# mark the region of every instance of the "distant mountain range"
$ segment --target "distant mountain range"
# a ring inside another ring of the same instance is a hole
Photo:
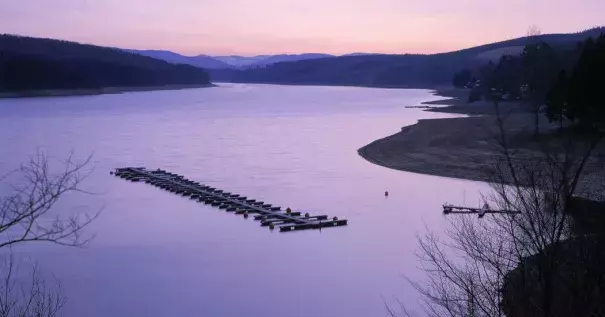
[[[185,56],[180,54],[165,50],[129,50],[125,50],[125,51],[149,57],[166,61],[170,63],[177,64],[185,64],[194,66],[202,68],[214,69],[227,68],[231,68],[231,66],[224,62],[207,55]]]
[[[50,39],[34,38],[0,34],[0,69],[4,73],[0,78],[0,91],[117,87],[147,87],[167,85],[207,85],[210,79],[215,82],[261,83],[304,85],[341,85],[377,87],[426,88],[450,84],[454,74],[464,68],[475,69],[491,61],[496,62],[504,54],[518,54],[530,39],[525,37],[450,52],[435,54],[403,54],[399,55],[360,53],[337,56],[315,53],[292,55],[263,55],[251,57],[235,56],[184,56],[170,51],[152,50],[124,50]],[[595,28],[581,32],[569,34],[543,34],[537,38],[559,49],[574,49],[578,43],[589,37],[597,37],[605,28]]]
[[[281,62],[293,62],[297,61],[324,58],[335,57],[334,55],[326,54],[312,53],[298,54],[260,55],[251,57],[234,55],[222,56],[210,56],[206,55],[188,56],[183,55],[169,51],[161,50],[133,50],[127,49],[126,51],[158,59],[164,60],[171,63],[180,64],[186,64],[209,69],[243,69],[264,67]]]
[[[309,60],[313,59],[334,57],[334,55],[315,53],[305,53],[303,54],[262,55],[251,57],[246,57],[233,55],[229,56],[215,56],[214,58],[232,66],[238,68],[252,68],[269,66],[270,65],[281,62],[292,62],[304,60]]]
[[[505,54],[519,54],[530,38],[522,37],[451,52],[435,54],[387,54],[355,53],[339,56],[324,54],[276,55],[263,55],[251,57],[235,56],[212,56],[202,55],[190,57],[164,51],[133,51],[140,54],[168,61],[172,63],[183,63],[208,69],[213,81],[252,83],[371,86],[390,87],[431,87],[450,83],[453,74],[464,68],[474,69],[491,61],[496,62]],[[595,28],[581,32],[568,34],[550,34],[540,35],[537,39],[560,48],[572,48],[579,42],[590,36],[597,37],[605,28]]]
[[[525,45],[535,38],[522,37],[518,38],[456,51],[436,54],[404,54],[398,55],[376,54],[351,54],[347,56],[302,60],[286,63],[275,63],[266,67],[242,70],[224,69],[209,70],[214,81],[250,83],[258,83],[316,85],[345,85],[356,86],[425,88],[443,85],[449,85],[454,74],[464,68],[475,69],[486,64],[490,61],[497,62],[501,56],[508,54],[519,54]],[[564,34],[546,34],[536,38],[558,49],[574,49],[578,43],[589,37],[597,37],[605,31],[605,27],[599,27],[576,33]]]

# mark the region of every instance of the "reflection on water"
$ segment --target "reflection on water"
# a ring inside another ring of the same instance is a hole
[[[444,202],[474,202],[481,184],[390,170],[370,164],[357,155],[357,149],[375,139],[389,135],[420,118],[443,116],[404,107],[435,98],[428,91],[331,87],[309,87],[226,84],[216,88],[82,97],[0,100],[0,172],[15,167],[39,148],[60,159],[73,149],[81,159],[93,152],[95,171],[85,184],[86,189],[103,194],[92,196],[73,195],[60,202],[61,212],[103,209],[101,216],[89,231],[97,237],[87,249],[69,249],[41,244],[20,249],[20,254],[37,260],[46,272],[52,272],[62,280],[68,300],[64,316],[115,316],[384,316],[384,300],[400,298],[413,308],[419,303],[417,295],[403,276],[418,277],[415,235],[429,227],[438,231],[446,226],[439,206]],[[250,219],[226,213],[143,184],[125,182],[109,176],[109,169],[130,165],[163,168],[216,187],[303,212],[320,213],[349,218],[349,227],[290,233],[272,232]]]

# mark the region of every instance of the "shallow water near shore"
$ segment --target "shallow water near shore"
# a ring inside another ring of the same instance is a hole
[[[38,262],[44,273],[61,279],[68,301],[62,316],[125,316],[386,316],[385,302],[394,304],[397,297],[413,309],[419,308],[418,296],[405,278],[421,279],[416,256],[416,235],[430,228],[440,233],[447,226],[440,207],[445,202],[478,205],[479,190],[486,189],[484,184],[391,170],[371,164],[357,155],[357,149],[376,139],[390,135],[421,118],[452,117],[411,108],[425,101],[441,99],[427,90],[409,90],[338,87],[222,84],[214,88],[173,91],[137,92],[113,95],[0,100],[0,172],[5,173],[41,149],[58,162],[73,150],[77,160],[93,153],[94,170],[82,187],[96,195],[69,195],[56,206],[64,213],[101,211],[101,215],[86,232],[97,236],[84,250],[38,244],[15,249],[20,258]],[[110,169],[126,166],[142,166],[165,169],[212,186],[297,211],[348,218],[348,227],[287,233],[273,232],[252,220],[200,204],[142,183],[132,183],[109,176]]]

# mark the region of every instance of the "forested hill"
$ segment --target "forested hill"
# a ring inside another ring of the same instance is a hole
[[[371,55],[347,56],[290,62],[279,63],[265,67],[240,71],[232,70],[210,70],[212,77],[218,81],[246,82],[251,83],[306,84],[345,85],[395,87],[426,87],[451,83],[452,76],[462,68],[474,68],[485,64],[486,60],[498,61],[503,54],[515,54],[520,53],[524,45],[528,43],[528,38],[524,37],[452,52],[428,55]],[[572,46],[591,36],[596,37],[604,30],[596,28],[582,32],[570,34],[547,34],[533,38],[556,46]]]
[[[35,38],[10,35],[0,35],[0,91],[17,91],[67,89],[96,89],[108,87],[145,87],[171,85],[201,85],[210,83],[210,78],[207,72],[200,68],[188,65],[176,65],[160,60],[126,52],[116,49],[50,39]]]

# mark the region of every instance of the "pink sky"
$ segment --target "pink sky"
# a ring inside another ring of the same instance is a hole
[[[481,44],[522,36],[531,25],[537,25],[545,33],[567,33],[605,24],[605,0],[318,0],[52,0],[0,0],[0,32],[33,36],[57,38],[108,46],[139,49],[166,49],[189,55],[204,54],[217,55],[228,54],[252,55],[259,54],[317,52],[337,54],[357,52],[408,53],[432,53],[454,50]]]

